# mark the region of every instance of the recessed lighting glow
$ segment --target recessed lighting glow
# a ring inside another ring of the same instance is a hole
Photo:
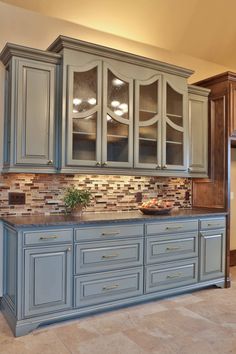
[[[120,104],[120,102],[115,100],[111,102],[111,106],[115,108],[119,106]]]
[[[116,86],[122,86],[124,83],[125,82],[117,78],[114,78],[112,81],[113,85]]]
[[[119,105],[119,109],[124,110],[122,111],[126,113],[127,111],[128,113],[128,105],[125,103],[123,103]]]
[[[92,105],[95,105],[97,101],[96,102],[96,98],[90,98],[89,100],[88,98],[88,103]]]
[[[122,116],[124,112],[121,110],[118,109],[114,111],[115,114],[119,116]]]
[[[79,98],[74,98],[73,100],[73,104],[76,105],[82,104],[80,103],[83,101]]]

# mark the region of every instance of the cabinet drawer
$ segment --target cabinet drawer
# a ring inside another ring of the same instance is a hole
[[[209,229],[225,228],[226,226],[226,222],[225,217],[221,218],[217,218],[201,219],[200,222],[200,229],[211,230]]]
[[[148,235],[163,234],[176,233],[190,231],[197,231],[198,229],[198,220],[194,220],[188,221],[190,220],[186,221],[176,221],[162,222],[150,223],[146,225],[146,234]]]
[[[115,239],[124,237],[128,237],[143,236],[144,232],[144,228],[143,224],[135,225],[130,225],[120,224],[122,225],[116,224],[118,225],[107,225],[96,227],[86,227],[80,228],[75,230],[75,240],[78,241],[101,240],[111,239]]]
[[[192,233],[189,233],[177,235],[171,236],[173,235],[165,236],[151,236],[146,239],[146,257],[145,262],[146,264],[159,263],[165,261],[171,261],[179,259],[190,258],[198,256],[198,235],[197,231]]]
[[[76,273],[79,274],[95,272],[99,271],[117,269],[126,267],[130,267],[139,266],[143,264],[143,238],[137,238],[126,241],[124,240],[120,241],[116,241],[85,243],[77,244],[75,249],[76,259]]]
[[[56,230],[45,230],[37,231],[25,232],[24,235],[24,245],[34,245],[45,244],[60,243],[65,242],[72,243],[73,241],[73,230],[61,230],[54,229]]]
[[[198,268],[197,263],[197,259],[187,260],[183,261],[173,262],[163,265],[147,266],[145,270],[146,274],[146,282],[145,289],[146,293],[156,292],[179,287],[191,284],[197,282],[197,270]]]
[[[81,276],[75,278],[75,303],[76,307],[80,307],[97,304],[105,302],[109,302],[115,300],[131,297],[143,294],[143,271],[142,267],[127,270],[112,272],[100,273],[96,273],[91,275]]]

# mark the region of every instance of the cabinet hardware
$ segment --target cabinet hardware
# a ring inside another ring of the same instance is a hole
[[[166,230],[173,230],[180,229],[183,227],[181,226],[174,226],[172,227],[166,227]]]
[[[115,258],[119,256],[119,254],[112,254],[108,255],[104,255],[100,258],[104,259],[108,259]]]
[[[113,284],[115,285],[107,286],[103,287],[102,289],[103,291],[107,291],[115,289],[119,287],[119,285],[117,284]]]
[[[47,164],[50,165],[54,164],[53,163],[53,160],[49,160]]]
[[[167,247],[166,250],[168,251],[177,250],[181,249],[181,247],[175,246],[172,247],[171,245],[171,247]]]
[[[181,277],[183,274],[181,273],[175,273],[177,274],[168,275],[167,274],[166,279],[172,279]]]
[[[207,225],[208,227],[213,226],[217,227],[218,226],[222,226],[220,224],[208,223]]]
[[[156,167],[156,169],[161,169],[161,165],[159,163]]]
[[[97,161],[95,165],[97,166],[101,166],[101,162]]]
[[[120,234],[120,232],[118,231],[114,232],[104,232],[100,235],[103,236],[112,236]]]
[[[68,247],[67,250],[67,252],[70,252],[71,251],[71,247]]]
[[[102,165],[103,166],[107,166],[109,164],[107,162],[103,162]]]
[[[188,172],[192,172],[192,168],[188,168]]]
[[[161,168],[166,169],[167,169],[167,165],[165,165]]]
[[[59,237],[57,236],[43,236],[39,238],[41,239],[39,240],[49,240],[56,239]]]

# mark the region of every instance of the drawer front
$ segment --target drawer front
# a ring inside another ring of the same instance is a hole
[[[222,228],[222,229],[226,227],[226,222],[225,217],[221,218],[215,218],[201,219],[200,222],[200,229],[205,230],[209,230],[213,229]]]
[[[120,224],[122,225],[116,224],[118,225],[107,225],[96,227],[86,227],[80,228],[75,230],[75,240],[78,241],[101,240],[114,239],[125,237],[132,237],[143,236],[144,232],[144,228],[143,224],[135,225],[130,225]]]
[[[178,221],[162,222],[164,221],[154,223],[150,223],[146,225],[146,234],[149,235],[163,234],[178,233],[182,233],[188,231],[197,231],[198,229],[198,220],[190,220],[186,221]]]
[[[197,281],[197,271],[198,267],[197,263],[197,259],[190,259],[192,260],[187,260],[179,262],[172,262],[161,266],[155,265],[157,266],[149,266],[145,267],[146,277],[145,292],[148,293],[156,292],[165,290],[172,289],[198,282]]]
[[[129,267],[139,266],[143,264],[143,238],[136,238],[126,241],[124,240],[116,241],[85,243],[77,244],[75,249],[76,259],[76,273],[79,274],[95,272],[122,268]]]
[[[121,271],[101,273],[95,273],[91,275],[81,276],[75,278],[75,303],[76,307],[82,307],[121,299],[136,296],[143,294],[143,271],[142,267]]]
[[[197,257],[198,253],[198,235],[197,231],[192,233],[182,234],[181,235],[157,236],[151,236],[146,239],[146,256],[145,263],[148,264],[159,263],[165,261],[171,261],[179,259],[190,258]]]
[[[45,245],[46,244],[59,243],[63,243],[67,242],[68,243],[72,243],[73,241],[73,231],[72,229],[68,230],[56,230],[58,229],[53,230],[48,230],[34,231],[28,232],[24,232],[24,245],[37,245],[41,244]]]

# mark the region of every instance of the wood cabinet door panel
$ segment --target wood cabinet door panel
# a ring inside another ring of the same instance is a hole
[[[71,246],[57,246],[53,248],[31,249],[25,251],[24,273],[25,275],[24,314],[26,317],[35,315],[39,315],[65,309],[70,308],[72,303],[71,291],[72,283],[72,257]]]

